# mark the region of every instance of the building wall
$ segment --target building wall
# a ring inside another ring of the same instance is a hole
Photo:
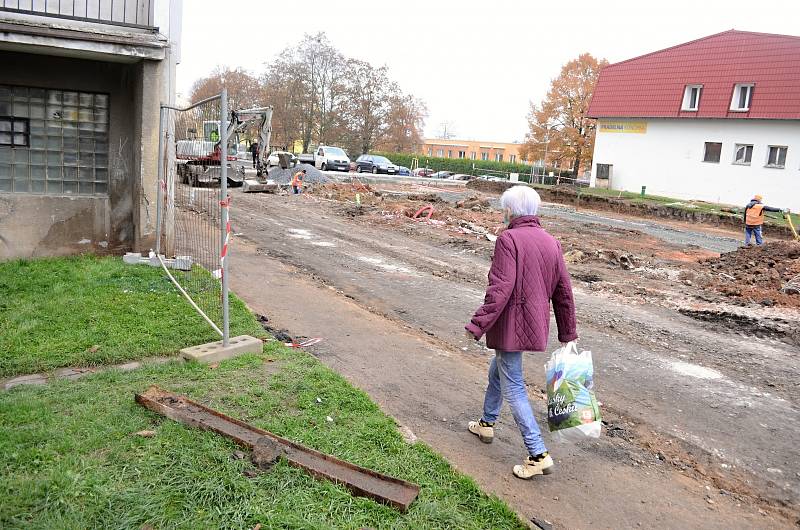
[[[140,166],[135,163],[143,157],[137,140],[136,117],[142,111],[134,99],[138,86],[142,87],[142,67],[138,64],[113,63],[0,51],[0,62],[3,66],[2,84],[103,93],[109,94],[109,185],[107,194],[91,196],[67,195],[42,195],[30,193],[0,193],[0,259],[73,253],[90,250],[99,251],[134,247],[136,239],[134,212],[138,196],[133,184],[140,179]]]
[[[678,119],[599,119],[595,145],[592,172],[592,185],[596,184],[597,164],[614,164],[609,188],[637,192],[646,185],[648,194],[668,196],[686,200],[693,199],[737,205],[743,205],[756,193],[764,196],[765,204],[800,211],[800,121],[788,120]],[[765,167],[769,145],[788,146],[786,162],[783,169]],[[754,146],[750,165],[734,165],[735,144],[750,144]],[[706,142],[722,142],[720,163],[703,162]],[[603,132],[603,124],[615,126],[629,132]]]
[[[440,156],[437,152],[442,151],[441,157],[446,158],[459,158],[459,151],[463,151],[465,154],[464,158],[471,159],[472,153],[475,153],[475,160],[482,160],[482,154],[486,153],[489,161],[495,161],[498,154],[502,154],[502,162],[511,162],[522,163],[524,162],[519,155],[519,151],[521,144],[481,141],[449,139],[425,139],[421,149],[421,155],[436,157]]]

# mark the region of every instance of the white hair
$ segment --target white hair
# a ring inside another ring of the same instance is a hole
[[[512,217],[517,217],[531,215],[537,215],[538,210],[541,200],[537,191],[529,186],[517,185],[506,190],[500,198],[500,204],[503,209],[510,209]]]

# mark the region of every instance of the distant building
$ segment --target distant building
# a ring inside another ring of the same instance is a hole
[[[645,185],[649,194],[743,205],[756,193],[763,195],[767,204],[800,210],[800,37],[747,32],[731,30],[607,66],[601,71],[588,112],[589,116],[598,119],[592,174],[592,185],[637,192]]]
[[[153,243],[155,230],[159,103],[175,101],[175,69],[180,57],[181,0],[27,0],[0,0],[0,259],[108,250],[149,249]]]
[[[519,150],[523,144],[483,141],[448,139],[425,139],[421,148],[420,154],[431,157],[448,158],[456,158],[474,160],[495,161],[517,163],[528,163],[519,156]]]

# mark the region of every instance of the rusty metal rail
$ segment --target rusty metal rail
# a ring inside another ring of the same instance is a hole
[[[181,423],[220,434],[233,440],[246,448],[251,449],[264,437],[268,437],[280,445],[287,460],[291,465],[304,469],[317,478],[324,478],[348,488],[353,494],[366,497],[385,503],[405,512],[418,495],[420,489],[418,485],[366,469],[306,447],[235,419],[186,398],[164,390],[156,386],[151,386],[146,392],[134,395],[136,402],[148,409]]]

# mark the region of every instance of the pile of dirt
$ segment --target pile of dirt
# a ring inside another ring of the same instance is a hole
[[[457,208],[469,209],[473,211],[490,211],[491,209],[490,200],[476,196],[473,196],[455,203]]]
[[[759,247],[740,248],[735,251],[723,254],[718,258],[707,259],[701,262],[701,267],[711,277],[710,287],[730,297],[741,298],[767,306],[774,305],[782,305],[800,307],[800,285],[796,285],[800,276],[800,242],[774,241]]]
[[[331,200],[356,203],[356,195],[358,195],[358,199],[363,204],[375,204],[383,201],[382,195],[374,193],[370,186],[359,183],[329,183],[320,184],[312,187],[309,191],[312,195],[316,195]]]
[[[299,164],[293,168],[283,169],[280,167],[274,167],[268,171],[268,178],[279,184],[289,184],[292,178],[295,173],[304,169],[306,170],[306,175],[303,181],[307,184],[314,184],[331,182],[330,178],[318,170],[314,166],[307,164]]]
[[[425,193],[423,194],[410,194],[406,196],[407,200],[412,201],[425,202],[433,204],[434,203],[441,203],[445,201],[435,193]]]

